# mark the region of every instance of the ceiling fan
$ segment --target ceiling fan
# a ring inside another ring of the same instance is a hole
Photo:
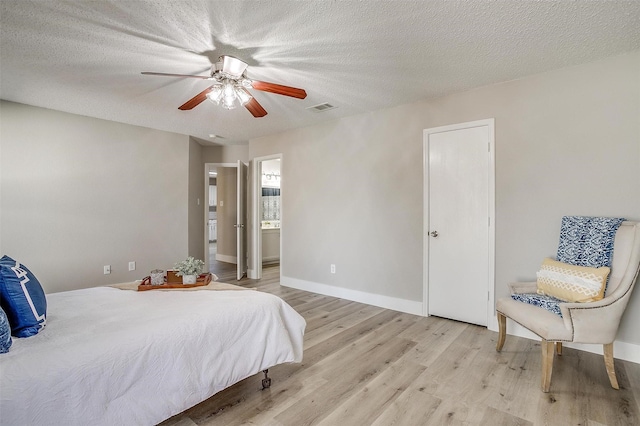
[[[196,78],[214,81],[215,83],[189,100],[179,107],[180,110],[191,110],[207,98],[227,109],[233,109],[239,102],[256,118],[267,115],[266,111],[250,93],[247,89],[251,88],[262,91],[303,99],[307,97],[306,90],[247,78],[246,74],[247,64],[236,57],[223,55],[211,68],[210,76],[191,75],[151,72],[144,72],[140,74],[149,75],[190,78]]]

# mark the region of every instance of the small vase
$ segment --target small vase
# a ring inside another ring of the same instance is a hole
[[[193,274],[195,275],[183,275],[182,278],[183,284],[196,284],[197,279],[197,275]]]

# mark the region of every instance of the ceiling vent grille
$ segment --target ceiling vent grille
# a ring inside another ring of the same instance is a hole
[[[336,107],[328,103],[324,103],[313,106],[305,108],[314,112],[323,112],[332,109],[336,108]]]

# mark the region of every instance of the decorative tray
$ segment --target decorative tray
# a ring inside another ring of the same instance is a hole
[[[165,279],[165,283],[160,285],[150,285],[151,280],[151,276],[145,277],[142,281],[142,283],[138,285],[138,291],[154,290],[159,289],[182,289],[208,285],[212,279],[212,273],[205,273],[198,276],[195,284],[184,284],[177,282],[166,282],[166,276]]]

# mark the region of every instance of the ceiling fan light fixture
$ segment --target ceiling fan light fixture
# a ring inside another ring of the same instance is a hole
[[[244,105],[252,99],[252,96],[242,88],[236,88],[236,94],[238,98],[242,105]]]
[[[233,82],[232,82],[228,79],[223,82],[222,86],[222,90],[225,97],[230,97],[235,95],[235,88]]]
[[[301,99],[305,99],[307,94],[303,89],[267,82],[248,79],[245,73],[248,66],[244,61],[231,56],[222,55],[211,67],[211,72],[209,76],[150,72],[143,72],[141,74],[173,77],[190,78],[195,78],[214,81],[214,83],[177,108],[182,111],[191,110],[207,99],[227,109],[233,109],[239,104],[244,106],[255,118],[265,117],[268,113],[251,94],[250,89]]]
[[[221,102],[220,105],[224,108],[230,110],[235,108],[235,97],[224,97]]]
[[[219,84],[214,85],[206,96],[211,101],[227,109],[234,109],[236,106],[236,99],[242,105],[244,105],[252,99],[252,96],[238,83],[231,79],[225,79]]]
[[[219,85],[215,85],[210,92],[206,95],[209,100],[217,104],[219,104],[223,94],[222,87]]]
[[[230,56],[222,56],[218,59],[222,62],[222,72],[235,77],[240,78],[246,69],[248,67],[246,63],[234,57]]]

